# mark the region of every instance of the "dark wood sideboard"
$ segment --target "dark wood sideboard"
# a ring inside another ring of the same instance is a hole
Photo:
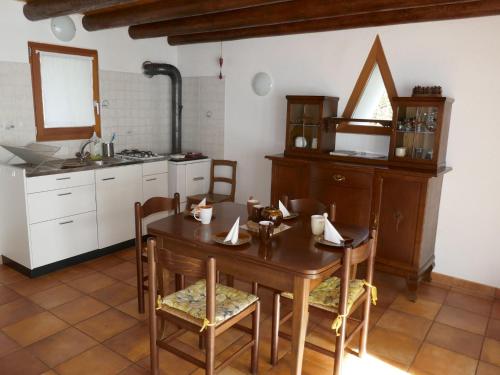
[[[449,169],[443,168],[437,171],[430,171],[390,167],[385,163],[368,165],[293,156],[275,155],[266,157],[272,161],[272,177],[271,198],[272,204],[276,204],[281,196],[286,195],[291,199],[306,197],[314,197],[327,205],[333,202],[337,205],[336,221],[340,223],[368,226],[378,223],[379,235],[376,258],[377,269],[401,276],[406,278],[410,300],[416,300],[418,284],[422,279],[429,279],[434,265],[434,252],[439,206],[443,176]]]

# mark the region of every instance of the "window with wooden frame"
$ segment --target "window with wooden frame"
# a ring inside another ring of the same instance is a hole
[[[86,139],[91,137],[94,131],[100,136],[99,80],[98,75],[98,51],[64,46],[28,42],[32,80],[36,133],[36,141],[43,141]]]
[[[387,62],[379,36],[377,36],[375,40],[345,108],[342,118],[342,122],[338,124],[336,131],[342,133],[350,133],[384,135],[391,135],[393,111],[393,98],[397,96],[395,85]]]

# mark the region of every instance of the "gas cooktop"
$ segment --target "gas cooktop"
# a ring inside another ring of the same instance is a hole
[[[115,155],[125,159],[136,160],[144,160],[148,159],[148,160],[164,158],[164,156],[155,153],[151,151],[146,151],[135,149],[125,149]]]

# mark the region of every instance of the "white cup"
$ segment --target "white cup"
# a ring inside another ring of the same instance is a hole
[[[311,229],[313,234],[315,235],[319,235],[323,234],[325,225],[325,219],[323,215],[312,215],[311,218]]]
[[[398,157],[405,157],[406,155],[406,151],[407,151],[406,147],[397,147],[395,150],[395,156]]]
[[[197,221],[199,221],[203,224],[210,224],[212,216],[213,208],[214,207],[210,206],[206,205],[207,206],[200,206],[195,210],[194,217]]]

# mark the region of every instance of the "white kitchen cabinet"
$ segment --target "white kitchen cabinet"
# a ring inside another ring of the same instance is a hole
[[[75,187],[28,194],[29,220],[30,224],[51,220],[59,218],[92,211],[96,211],[95,192],[95,187],[93,183],[92,185],[79,186]]]
[[[56,262],[97,249],[97,231],[95,189],[95,171],[72,172],[32,177],[27,177],[24,169],[13,166],[0,166],[0,186],[5,188],[0,213],[0,252],[9,259],[31,270],[52,263]]]
[[[207,193],[209,188],[210,171],[211,159],[202,159],[200,160],[177,162],[169,161],[169,190],[171,194],[177,192],[180,194],[181,208],[183,209],[186,203],[186,196]]]
[[[98,240],[99,248],[105,248],[112,245],[135,238],[134,202],[142,201],[142,165],[138,164],[96,170],[96,192],[97,212]]]
[[[143,203],[153,197],[169,197],[168,182],[168,161],[161,161],[159,162],[149,162],[143,164],[143,178],[142,182],[143,192]],[[143,220],[143,233],[147,233],[147,225],[152,222],[168,216],[171,213],[161,212],[149,216]]]
[[[36,268],[98,249],[97,236],[96,211],[90,212],[49,221],[30,225],[30,231],[32,247],[31,252],[32,264],[32,268]]]

